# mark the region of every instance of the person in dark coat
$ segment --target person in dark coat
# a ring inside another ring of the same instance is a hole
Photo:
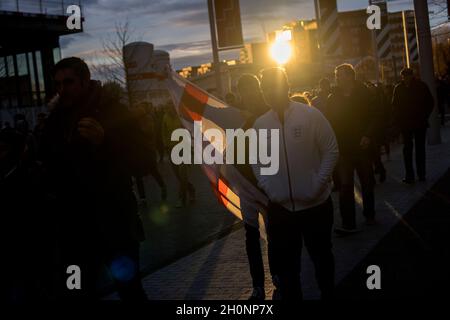
[[[332,92],[331,84],[328,78],[322,78],[319,82],[319,91],[316,97],[313,98],[311,104],[318,109],[323,113],[326,113],[326,106],[328,97]]]
[[[416,165],[417,175],[420,181],[426,181],[425,147],[426,131],[429,125],[428,120],[434,106],[434,99],[427,85],[421,80],[415,79],[414,74],[412,69],[405,68],[401,71],[402,81],[395,87],[392,100],[394,121],[401,131],[404,145],[403,152],[405,169],[406,173],[403,182],[409,184],[413,183],[415,179],[415,175],[413,165],[413,142],[415,145]]]
[[[335,71],[337,85],[328,98],[326,116],[335,132],[339,148],[340,157],[336,169],[336,173],[339,183],[339,197],[340,211],[342,218],[342,227],[338,227],[335,231],[341,235],[351,234],[357,231],[356,225],[354,187],[354,172],[356,171],[360,181],[364,208],[363,213],[366,219],[366,223],[370,225],[375,223],[374,192],[374,186],[375,182],[371,154],[371,145],[374,141],[378,124],[374,97],[363,83],[356,81],[355,72],[351,64],[344,64],[337,67]]]
[[[249,300],[260,301],[265,299],[265,274],[261,248],[260,243],[260,236],[258,216],[259,212],[244,212],[243,216],[244,220],[246,251],[248,259],[250,272],[252,278],[253,290]],[[236,101],[232,102],[241,109],[242,113],[246,120],[242,128],[245,131],[252,127],[257,118],[269,110],[269,107],[264,100],[260,87],[260,83],[257,77],[251,74],[244,74],[238,80],[237,86],[239,95],[239,103]],[[239,149],[235,141],[235,149],[234,153],[236,160],[238,154],[244,152],[246,159],[244,164],[236,164],[235,166],[246,179],[256,186],[257,182],[249,162],[249,147],[247,141],[244,149]],[[275,273],[274,267],[271,259],[269,259],[271,274]]]
[[[368,86],[371,90],[373,95],[376,102],[373,106],[377,109],[373,111],[379,114],[379,118],[378,125],[375,131],[375,135],[373,143],[371,144],[372,158],[374,170],[374,173],[379,176],[379,182],[382,183],[386,180],[386,168],[385,168],[381,158],[382,153],[381,149],[383,145],[387,154],[390,150],[389,149],[389,142],[387,138],[387,131],[390,125],[392,112],[391,111],[391,103],[387,101],[381,84],[379,82],[377,86],[373,85]]]
[[[156,135],[154,123],[155,123],[154,116],[153,107],[151,103],[145,102],[141,102],[136,109],[135,107],[135,112],[141,113],[138,124],[142,130],[145,135],[149,147],[152,151],[150,154],[152,155],[148,170],[157,183],[161,191],[161,200],[164,201],[167,199],[167,190],[166,185],[158,169],[157,161],[156,140]],[[147,205],[147,201],[145,189],[144,178],[146,177],[139,176],[135,178],[137,190],[141,205]]]
[[[45,171],[45,188],[54,200],[51,206],[57,226],[59,251],[59,268],[58,297],[65,299],[98,299],[96,286],[101,268],[105,265],[110,272],[122,300],[143,301],[146,297],[140,281],[139,270],[139,244],[144,238],[143,226],[138,215],[136,199],[132,189],[132,176],[147,175],[150,152],[144,136],[139,127],[135,125],[136,121],[124,106],[109,96],[99,83],[90,79],[90,72],[84,61],[78,58],[73,57],[62,60],[55,65],[53,73],[58,97],[48,117],[42,134],[40,155]],[[69,290],[66,285],[67,269],[71,265],[77,265],[81,271],[81,290]]]
[[[27,302],[50,299],[52,290],[52,279],[54,248],[53,241],[51,237],[52,220],[48,215],[42,214],[41,209],[44,203],[44,195],[39,187],[39,168],[29,153],[27,146],[26,136],[16,131],[0,130],[0,210],[2,214],[2,244],[0,249],[2,253],[2,263],[0,269],[3,279],[0,291],[0,295],[4,301],[15,302]],[[30,261],[32,265],[30,270]]]

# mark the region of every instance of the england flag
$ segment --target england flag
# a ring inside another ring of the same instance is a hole
[[[214,145],[216,150],[223,158],[225,163],[225,157],[227,149],[226,142],[220,147],[212,143],[204,133],[207,129],[218,129],[225,137],[225,129],[242,129],[245,119],[239,109],[229,106],[182,77],[172,70],[165,81],[177,113],[183,126],[194,136],[195,121],[201,121],[202,146],[193,146],[204,148],[208,145]],[[259,227],[262,238],[266,239],[265,224],[265,218],[268,199],[266,195],[245,177],[238,170],[233,164],[209,164],[202,163],[202,167],[220,203],[224,205],[230,212],[240,219],[255,227]]]

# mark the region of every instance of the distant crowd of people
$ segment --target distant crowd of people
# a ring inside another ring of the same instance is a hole
[[[333,298],[334,283],[334,260],[331,248],[331,231],[333,224],[333,207],[330,197],[332,190],[339,192],[339,206],[342,224],[335,227],[334,232],[339,236],[347,236],[361,231],[356,222],[354,172],[358,176],[362,196],[363,212],[367,226],[377,225],[375,206],[375,175],[379,176],[379,183],[386,181],[386,170],[381,159],[383,152],[389,158],[391,142],[400,137],[404,144],[403,151],[405,170],[404,183],[413,184],[417,176],[419,181],[426,181],[425,142],[428,120],[434,106],[433,96],[425,83],[415,77],[412,69],[402,69],[401,74],[402,80],[394,86],[359,82],[351,64],[342,64],[335,68],[335,86],[328,78],[321,79],[315,92],[292,93],[286,75],[282,69],[271,69],[263,71],[259,78],[253,75],[243,75],[237,84],[238,94],[228,93],[225,98],[227,103],[242,109],[248,120],[244,128],[279,128],[281,132],[280,151],[280,173],[271,177],[258,176],[258,170],[243,170],[244,175],[256,183],[270,200],[267,216],[268,250],[270,271],[275,289],[273,299],[302,299],[300,280],[300,259],[303,240],[315,267],[317,281],[324,300]],[[263,261],[259,240],[257,216],[251,212],[244,212],[246,235],[246,249],[254,288],[250,300],[265,300]],[[438,104],[443,126],[445,123],[445,112],[449,104],[450,91],[447,82],[438,80]],[[413,164],[413,151],[414,147],[416,163],[415,170]]]
[[[6,219],[5,261],[2,265],[7,284],[2,287],[11,301],[46,299],[98,299],[98,278],[105,266],[110,271],[121,299],[128,301],[144,301],[146,297],[139,276],[139,243],[144,240],[144,229],[138,213],[139,202],[146,202],[145,177],[151,175],[160,187],[161,199],[167,199],[167,184],[158,169],[158,164],[172,147],[171,134],[181,123],[173,106],[162,112],[145,103],[130,109],[120,103],[107,87],[91,79],[88,66],[80,58],[65,58],[55,65],[53,75],[57,96],[52,102],[49,114],[40,114],[35,128],[31,130],[24,115],[16,115],[13,126],[5,123],[0,131],[0,194],[2,211]],[[334,294],[334,257],[332,252],[333,204],[330,196],[333,189],[339,193],[339,206],[343,224],[334,229],[342,237],[360,231],[356,222],[354,186],[354,172],[358,175],[363,201],[363,213],[367,226],[377,224],[375,208],[375,173],[381,183],[387,178],[381,155],[390,153],[390,142],[400,134],[404,144],[405,184],[426,180],[425,136],[434,103],[428,86],[415,77],[411,69],[401,70],[402,81],[394,87],[357,82],[353,66],[344,63],[335,68],[335,85],[328,79],[322,79],[315,93],[292,94],[287,74],[280,68],[265,69],[259,76],[248,74],[242,76],[237,83],[238,94],[228,94],[226,99],[229,104],[241,109],[246,119],[243,128],[275,128],[280,130],[280,171],[274,176],[260,176],[259,164],[245,164],[236,166],[245,177],[266,194],[270,201],[267,211],[268,252],[270,271],[275,288],[274,299],[302,299],[300,276],[300,260],[303,241],[315,266],[317,281],[324,300],[332,299]],[[254,290],[250,300],[265,300],[264,272],[257,213],[245,212],[246,248]],[[184,207],[195,200],[195,187],[189,179],[186,165],[171,165],[178,184],[179,207]],[[82,271],[81,290],[68,290],[66,282],[69,265],[78,265]],[[438,103],[445,122],[445,106],[449,106],[448,85],[440,80],[438,88]],[[413,149],[416,161],[415,170],[413,164]],[[134,193],[133,180],[138,194]]]

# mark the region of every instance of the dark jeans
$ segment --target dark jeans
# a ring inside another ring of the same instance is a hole
[[[425,146],[426,142],[426,127],[421,129],[409,130],[403,130],[402,133],[404,145],[403,151],[405,170],[407,179],[414,179],[415,177],[413,165],[413,149],[415,144],[415,154],[416,166],[417,174],[419,178],[425,178],[426,174],[426,166],[425,162],[426,156]]]
[[[297,212],[291,212],[279,205],[271,203],[268,210],[268,240],[269,258],[276,262],[280,293],[283,300],[302,299],[302,294],[300,277],[302,244],[303,240],[314,265],[316,278],[322,295],[322,299],[328,299],[333,296],[334,286],[334,257],[332,252],[331,235],[331,231],[333,223],[333,208],[331,196],[327,201],[318,206]]]
[[[356,228],[355,198],[354,193],[354,172],[356,171],[360,182],[363,201],[363,213],[366,218],[372,218],[375,216],[374,201],[374,185],[375,183],[373,169],[371,159],[368,157],[354,158],[347,158],[341,157],[336,168],[340,183],[339,190],[339,204],[343,227],[351,229]]]
[[[260,242],[260,236],[259,229],[246,223],[244,225],[246,232],[246,250],[250,268],[250,272],[252,279],[253,287],[264,287],[265,280],[265,276],[264,267],[261,249]]]
[[[371,156],[374,168],[374,172],[378,174],[383,173],[381,172],[386,172],[386,170],[381,159],[381,145],[377,143],[378,144],[373,145],[371,151]]]

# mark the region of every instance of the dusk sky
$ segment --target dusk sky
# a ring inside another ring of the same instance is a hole
[[[82,10],[85,18],[84,33],[72,36],[61,37],[62,57],[79,56],[91,63],[97,58],[101,57],[102,41],[112,37],[116,23],[122,23],[128,19],[134,31],[133,39],[154,43],[155,48],[169,51],[172,64],[176,69],[190,65],[194,65],[211,61],[210,35],[206,0],[81,0]],[[314,0],[240,0],[244,38],[246,42],[264,40],[264,30],[268,32],[277,29],[285,23],[297,19],[314,18]],[[338,0],[339,11],[345,11],[367,7],[367,0]],[[395,11],[413,8],[412,0],[395,0],[389,2],[389,11]],[[239,54],[235,51],[221,54],[221,58],[237,58]]]

